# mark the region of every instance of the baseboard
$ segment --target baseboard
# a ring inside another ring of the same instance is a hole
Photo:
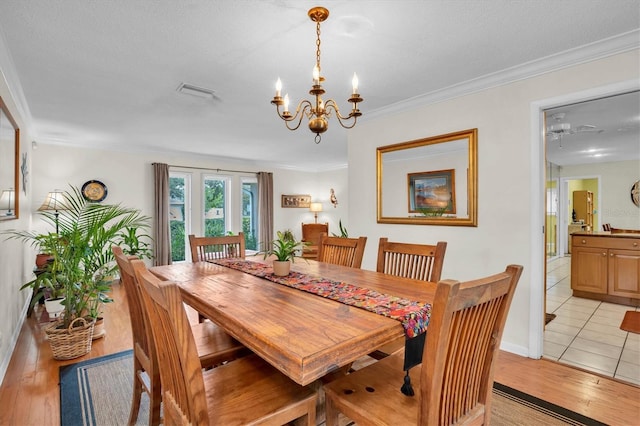
[[[0,383],[4,382],[3,381],[14,351],[23,325],[26,319],[29,306],[31,301],[31,297],[28,297],[26,300],[20,315],[20,319],[17,325],[12,334],[11,339],[8,346],[8,349],[5,353],[1,363],[0,364]]]
[[[500,347],[501,350],[525,357],[530,357],[528,348],[523,346],[513,344],[508,342],[502,341]]]

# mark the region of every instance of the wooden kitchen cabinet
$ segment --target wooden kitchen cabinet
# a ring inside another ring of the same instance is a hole
[[[582,232],[572,234],[571,285],[574,296],[600,300],[636,306],[640,305],[640,236],[632,234],[618,234]]]
[[[608,263],[608,293],[613,295],[640,299],[640,251],[636,250],[622,250],[610,249]]]

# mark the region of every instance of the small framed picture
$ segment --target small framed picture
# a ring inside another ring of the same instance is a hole
[[[281,207],[286,208],[310,208],[311,197],[309,194],[287,195],[283,194],[281,197]]]
[[[444,170],[413,173],[408,174],[408,178],[409,212],[437,212],[441,214],[456,214],[455,197],[455,169]]]

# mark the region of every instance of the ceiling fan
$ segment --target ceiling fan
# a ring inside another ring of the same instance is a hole
[[[578,126],[574,129],[571,128],[571,124],[566,122],[562,122],[566,114],[564,113],[555,113],[550,116],[556,122],[546,127],[546,136],[551,138],[549,140],[559,140],[560,148],[562,148],[562,137],[568,135],[573,135],[579,133],[594,133],[598,134],[605,131],[597,128],[595,125],[586,124]]]

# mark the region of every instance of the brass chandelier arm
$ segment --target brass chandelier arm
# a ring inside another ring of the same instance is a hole
[[[310,101],[306,100],[302,100],[298,105],[295,112],[292,116],[291,112],[285,111],[281,113],[280,109],[280,105],[276,105],[277,107],[277,112],[280,118],[284,120],[286,127],[290,130],[295,130],[299,128],[302,120],[305,115],[309,117],[311,113],[306,111],[312,109],[312,105]],[[293,128],[290,124],[292,122],[297,122]]]
[[[335,113],[336,118],[337,118],[339,123],[343,128],[350,129],[356,125],[357,119],[361,114],[359,110],[356,108],[357,103],[347,116],[341,115],[339,108],[336,103],[333,99],[330,99],[325,102],[325,107],[326,115],[329,116],[330,114],[329,110],[332,109]],[[345,124],[346,121],[351,119],[353,118],[352,124]]]

